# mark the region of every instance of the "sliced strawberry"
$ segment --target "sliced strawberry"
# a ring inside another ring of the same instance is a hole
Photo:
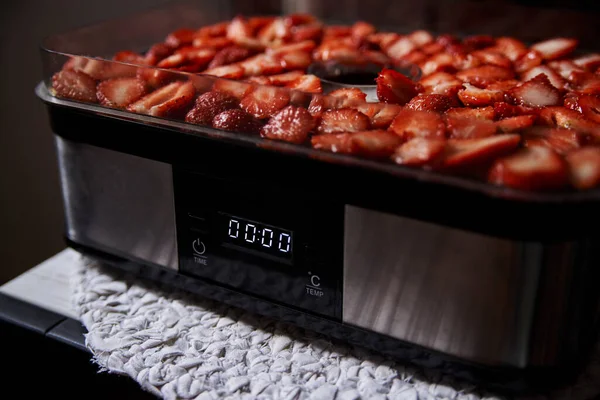
[[[260,121],[248,113],[238,108],[229,109],[217,114],[212,121],[212,126],[217,129],[235,132],[251,134],[259,134],[262,124]]]
[[[158,88],[163,86],[173,81],[181,78],[180,74],[174,72],[152,68],[139,68],[137,72],[137,77],[141,79],[146,82],[149,87],[154,88]]]
[[[376,79],[377,87],[377,95],[379,100],[386,103],[392,103],[402,105],[407,103],[419,93],[419,86],[402,74],[394,70],[384,68],[379,74]]]
[[[391,124],[389,129],[402,138],[406,140],[416,137],[431,138],[446,138],[446,128],[444,122],[439,114],[434,112],[410,110],[411,109],[402,109],[396,116]]]
[[[395,151],[402,142],[402,139],[393,133],[383,130],[372,130],[368,131],[356,132],[351,134],[350,141],[352,147],[353,153],[362,156],[372,158],[389,158]]]
[[[485,86],[486,89],[494,91],[500,91],[505,92],[513,88],[521,83],[520,81],[516,80],[512,79],[514,80],[509,80],[497,81],[489,84]]]
[[[561,128],[556,128],[544,126],[533,126],[526,129],[523,133],[525,147],[533,147],[538,146],[550,148],[557,152],[559,154],[565,154],[576,149],[580,148],[584,141],[583,135],[574,130]]]
[[[364,62],[376,64],[382,67],[386,65],[389,65],[391,62],[390,58],[383,53],[378,51],[373,51],[367,50],[362,52],[362,58],[366,61]]]
[[[311,74],[307,74],[301,76],[289,83],[285,85],[286,87],[304,92],[311,93],[322,93],[323,89],[322,88],[320,79],[316,76]]]
[[[248,23],[247,19],[242,16],[237,16],[232,19],[227,28],[226,37],[233,42],[243,47],[255,49],[263,49],[264,45],[257,39],[253,37],[253,33],[252,28]]]
[[[516,104],[531,107],[540,107],[551,106],[561,104],[561,97],[560,93],[550,82],[548,78],[545,74],[540,74],[507,92],[507,96]]]
[[[198,70],[205,68],[211,61],[215,55],[215,51],[211,49],[200,49],[187,47],[179,50],[174,54],[160,61],[157,66],[161,68],[173,68],[185,65],[193,64],[198,66]]]
[[[477,107],[491,105],[504,99],[504,92],[498,90],[482,89],[468,83],[463,84],[464,88],[458,92],[458,97],[465,106],[472,107]]]
[[[421,79],[419,83],[424,89],[424,93],[429,94],[443,94],[453,96],[462,88],[463,83],[453,75],[445,72],[438,72]]]
[[[96,84],[95,80],[83,72],[72,70],[62,70],[53,75],[52,80],[52,87],[57,96],[85,102],[97,103],[96,90]]]
[[[557,74],[565,80],[569,78],[572,72],[584,72],[584,69],[573,62],[569,60],[556,60],[558,61],[553,61],[548,64]]]
[[[229,20],[224,22],[216,23],[217,24],[207,25],[202,27],[195,32],[195,37],[216,37],[225,36],[227,32],[228,24],[229,26]]]
[[[310,53],[302,51],[296,51],[294,52],[288,52],[281,54],[277,56],[281,63],[282,68],[285,70],[306,69],[312,62]]]
[[[223,48],[217,52],[216,52],[212,60],[208,66],[209,69],[231,64],[244,60],[251,56],[253,52],[246,48],[240,46],[234,45]]]
[[[139,100],[129,105],[127,110],[137,113],[168,118],[175,117],[179,117],[193,102],[195,94],[195,89],[192,81],[184,82],[178,81],[167,85],[143,97]]]
[[[64,64],[62,68],[62,70],[83,70],[87,63],[88,63],[89,59],[85,57],[75,56],[70,56],[68,60]]]
[[[257,16],[255,17],[249,17],[247,23],[251,32],[256,33],[269,24],[276,20],[276,17],[270,16]]]
[[[194,106],[187,114],[185,118],[186,122],[210,126],[212,123],[215,116],[220,113],[229,109],[236,108],[239,106],[239,100],[236,98],[226,93],[217,91],[209,91],[211,92],[204,93],[197,98]]]
[[[370,120],[366,115],[356,110],[348,108],[342,108],[344,109],[328,110],[322,113],[320,124],[317,129],[320,134],[343,132],[355,132],[368,130],[370,127]]]
[[[136,76],[137,70],[136,66],[113,62],[93,59],[89,59],[81,71],[96,80],[102,80],[121,77],[132,77]]]
[[[196,37],[193,42],[193,47],[199,48],[220,50],[236,44],[233,41],[226,37]]]
[[[464,82],[473,84],[474,85],[487,85],[496,81],[513,79],[515,75],[511,69],[503,68],[491,65],[486,65],[457,72],[456,77]]]
[[[518,132],[533,125],[537,119],[537,115],[521,115],[507,118],[496,122],[496,126],[499,132],[507,133],[514,132]]]
[[[361,52],[355,48],[345,45],[340,45],[336,46],[322,46],[315,51],[314,58],[321,61],[336,61],[342,63],[354,63],[362,58]]]
[[[252,88],[252,85],[248,84],[249,83],[227,80],[223,79],[219,79],[214,82],[212,89],[215,91],[219,91],[225,93],[238,99],[242,99]]]
[[[564,107],[547,107],[541,110],[539,119],[547,125],[557,127],[574,130],[585,135],[589,135],[591,140],[594,142],[600,141],[600,125],[586,119],[582,114]]]
[[[215,76],[226,79],[237,79],[241,78],[244,74],[244,70],[241,66],[236,64],[228,65],[207,69],[203,73],[203,74]]]
[[[316,121],[305,108],[292,106],[287,106],[272,117],[266,125],[262,128],[260,133],[262,137],[270,139],[279,140],[299,144],[303,143],[308,139],[309,133],[316,127]]]
[[[579,103],[579,100],[583,95],[574,92],[570,92],[565,95],[563,104],[566,108],[582,113],[582,111],[581,107]]]
[[[113,57],[113,61],[121,62],[138,65],[147,65],[147,61],[145,57],[138,53],[131,51],[122,51],[116,53]]]
[[[406,106],[406,108],[414,110],[428,111],[439,112],[443,112],[456,105],[452,97],[447,95],[439,94],[420,94],[413,98]]]
[[[284,17],[280,17],[274,19],[269,23],[258,31],[256,37],[258,42],[267,47],[271,47],[279,45],[289,40],[292,36],[292,25]],[[246,37],[250,37],[252,35],[246,33]]]
[[[600,95],[600,77],[596,74],[589,72],[572,72],[568,79],[572,82],[572,87],[577,91],[584,94],[593,94]]]
[[[496,126],[493,121],[473,118],[455,117],[449,116],[446,119],[446,123],[448,134],[451,139],[469,139],[489,137],[495,134],[497,130]]]
[[[429,139],[417,137],[408,141],[399,147],[396,150],[392,157],[393,161],[398,164],[412,166],[422,166],[434,164],[439,160],[442,155],[446,145],[446,141],[442,139]]]
[[[542,64],[543,60],[542,54],[535,50],[531,50],[515,61],[514,65],[514,69],[519,75],[529,70]]]
[[[175,50],[175,49],[163,43],[158,43],[150,47],[150,49],[146,52],[145,57],[146,63],[153,66],[157,65],[161,60],[171,55]]]
[[[576,58],[572,60],[574,64],[588,71],[593,71],[599,67],[600,67],[600,54],[596,53],[588,54]]]
[[[530,47],[531,49],[536,51],[540,53],[545,60],[553,60],[561,58],[572,53],[578,45],[578,40],[570,38],[554,38],[540,42],[539,42]]]
[[[358,21],[351,27],[351,36],[354,43],[358,48],[365,42],[367,37],[372,34],[376,32],[376,28],[371,24],[367,23],[363,21]]]
[[[408,36],[399,36],[394,42],[390,43],[387,47],[383,49],[387,56],[395,60],[400,60],[418,47],[412,42]]]
[[[450,117],[473,118],[485,120],[493,120],[495,116],[494,108],[487,106],[489,107],[473,108],[452,108],[446,111],[446,115]]]
[[[549,80],[552,85],[558,89],[564,89],[567,83],[555,70],[545,65],[541,65],[543,66],[538,66],[531,69],[521,75],[522,80],[526,81],[530,80],[534,78],[540,74],[544,74]]]
[[[495,38],[489,35],[475,35],[467,37],[463,40],[463,44],[468,48],[474,50],[483,49],[494,46],[496,42]]]
[[[400,106],[389,104],[382,104],[382,106],[371,118],[371,124],[372,128],[377,129],[386,129],[389,127],[393,120],[402,109],[402,107]]]
[[[588,148],[579,149],[567,154],[566,159],[569,171],[569,180],[573,187],[582,190],[591,189],[600,185],[600,147],[586,147]]]
[[[282,63],[276,56],[268,54],[258,54],[238,63],[243,69],[244,76],[257,76],[278,74],[283,72]]]
[[[451,55],[447,53],[439,53],[430,57],[424,62],[419,65],[421,69],[423,76],[427,76],[434,73],[439,72],[456,72],[455,63],[455,58]]]
[[[367,36],[366,41],[373,45],[378,47],[383,50],[384,50],[399,38],[399,34],[392,32],[378,32]]]
[[[584,116],[589,120],[596,123],[600,124],[600,98],[593,96],[589,95],[585,95],[580,97],[578,103]]]
[[[509,59],[501,53],[490,49],[482,50],[475,51],[471,54],[482,62],[482,64],[493,65],[503,68],[512,68],[512,63],[510,59]]]
[[[289,91],[275,87],[261,86],[256,86],[243,97],[240,102],[240,107],[257,118],[264,119],[273,115],[288,105],[290,101]]]
[[[318,41],[321,37],[323,33],[323,27],[321,23],[317,23],[305,25],[292,27],[291,31],[292,33],[292,42],[301,42],[307,40],[311,40]]]
[[[424,30],[417,30],[409,34],[408,37],[413,43],[416,47],[422,47],[434,41],[434,38],[428,31]]]
[[[499,52],[505,56],[513,62],[514,62],[523,56],[528,50],[526,45],[522,42],[516,39],[508,37],[500,37],[496,39],[496,44],[494,47],[495,50]]]
[[[331,99],[335,105],[330,105],[331,108],[345,108],[352,107],[358,104],[364,103],[366,100],[366,93],[357,88],[341,88],[333,91],[328,94],[328,99]]]
[[[439,43],[435,42],[434,42],[427,44],[420,49],[420,52],[425,55],[433,55],[441,52],[444,51],[444,46]]]
[[[312,136],[311,141],[312,147],[319,150],[323,150],[335,153],[348,154],[353,154],[353,146],[351,140],[351,133],[331,133],[329,134],[323,134]]]
[[[529,107],[519,106],[512,105],[505,102],[499,102],[494,104],[493,111],[496,118],[501,119],[524,115],[536,115],[539,113],[539,109]]]
[[[568,175],[565,161],[555,152],[549,148],[539,147],[532,147],[519,150],[515,153],[497,160],[489,171],[489,182],[493,184],[525,190],[541,191],[544,190],[554,190],[564,188],[568,183]]]
[[[256,83],[262,85],[270,85],[271,83],[269,77],[265,76],[254,76],[244,80],[245,82]]]
[[[469,69],[481,66],[483,64],[485,64],[480,58],[476,57],[472,54],[464,53],[466,54],[460,53],[462,54],[455,54],[453,57],[453,65],[456,70],[462,70]]]
[[[106,80],[97,85],[97,97],[100,103],[109,107],[120,108],[124,108],[130,104],[138,100],[147,93],[147,86],[145,82],[138,78],[113,78],[115,79]]]
[[[173,48],[177,48],[189,45],[193,42],[196,31],[188,28],[182,28],[170,33],[166,38],[164,43]]]
[[[444,154],[442,166],[446,168],[457,169],[468,169],[478,165],[483,165],[494,161],[496,158],[504,156],[514,151],[519,145],[521,138],[519,134],[499,134],[488,137],[462,140],[449,139]]]
[[[284,86],[292,82],[298,78],[304,75],[303,71],[298,70],[296,71],[292,71],[280,74],[269,76],[268,78],[271,84],[277,86]]]
[[[294,26],[314,23],[318,21],[316,17],[308,13],[297,12],[287,15],[285,19],[286,25]]]
[[[316,118],[321,118],[323,112],[327,110],[326,104],[326,97],[318,94],[312,96],[312,98],[309,104],[308,110],[311,115]]]

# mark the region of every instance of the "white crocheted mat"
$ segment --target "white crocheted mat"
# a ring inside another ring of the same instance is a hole
[[[410,368],[382,358],[362,349],[338,343],[316,334],[206,300],[162,288],[106,270],[100,265],[87,260],[80,268],[76,277],[74,302],[81,320],[87,329],[86,344],[102,371],[127,375],[139,383],[144,389],[164,399],[314,399],[333,400],[376,399],[419,400],[424,399],[489,400],[501,398],[480,392],[475,387],[461,387],[438,373]],[[590,399],[600,393],[600,347],[592,364],[577,385],[554,395],[535,399]]]

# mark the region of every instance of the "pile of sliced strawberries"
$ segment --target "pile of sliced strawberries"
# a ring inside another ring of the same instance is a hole
[[[346,26],[328,26],[310,14],[295,14],[278,17],[236,17],[231,20],[198,29],[183,28],[174,32],[142,54],[124,50],[114,55],[113,62],[81,57],[73,57],[52,78],[52,89],[57,96],[158,117],[183,120],[189,123],[308,146],[324,151],[354,155],[410,167],[475,178],[496,185],[534,191],[593,189],[600,186],[600,53],[577,54],[578,40],[570,38],[553,38],[528,45],[512,37],[433,35],[423,30],[405,34],[378,31],[375,26],[363,21]],[[308,68],[314,61],[336,61],[346,63],[371,63],[382,67],[374,83],[379,102],[367,102],[365,93],[356,88],[343,88],[324,95],[320,78],[308,73]],[[408,63],[417,65],[423,73],[418,81],[411,80],[393,68]]]

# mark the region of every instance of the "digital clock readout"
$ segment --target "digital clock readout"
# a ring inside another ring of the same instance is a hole
[[[238,247],[251,250],[254,253],[258,252],[277,257],[292,258],[293,240],[293,235],[291,231],[286,230],[269,225],[259,223],[228,215],[224,215],[222,222],[223,241],[229,243]]]

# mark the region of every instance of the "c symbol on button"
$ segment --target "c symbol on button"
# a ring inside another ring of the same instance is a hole
[[[321,286],[320,285],[320,280],[319,276],[315,275],[312,275],[310,278],[312,286],[317,287]]]

